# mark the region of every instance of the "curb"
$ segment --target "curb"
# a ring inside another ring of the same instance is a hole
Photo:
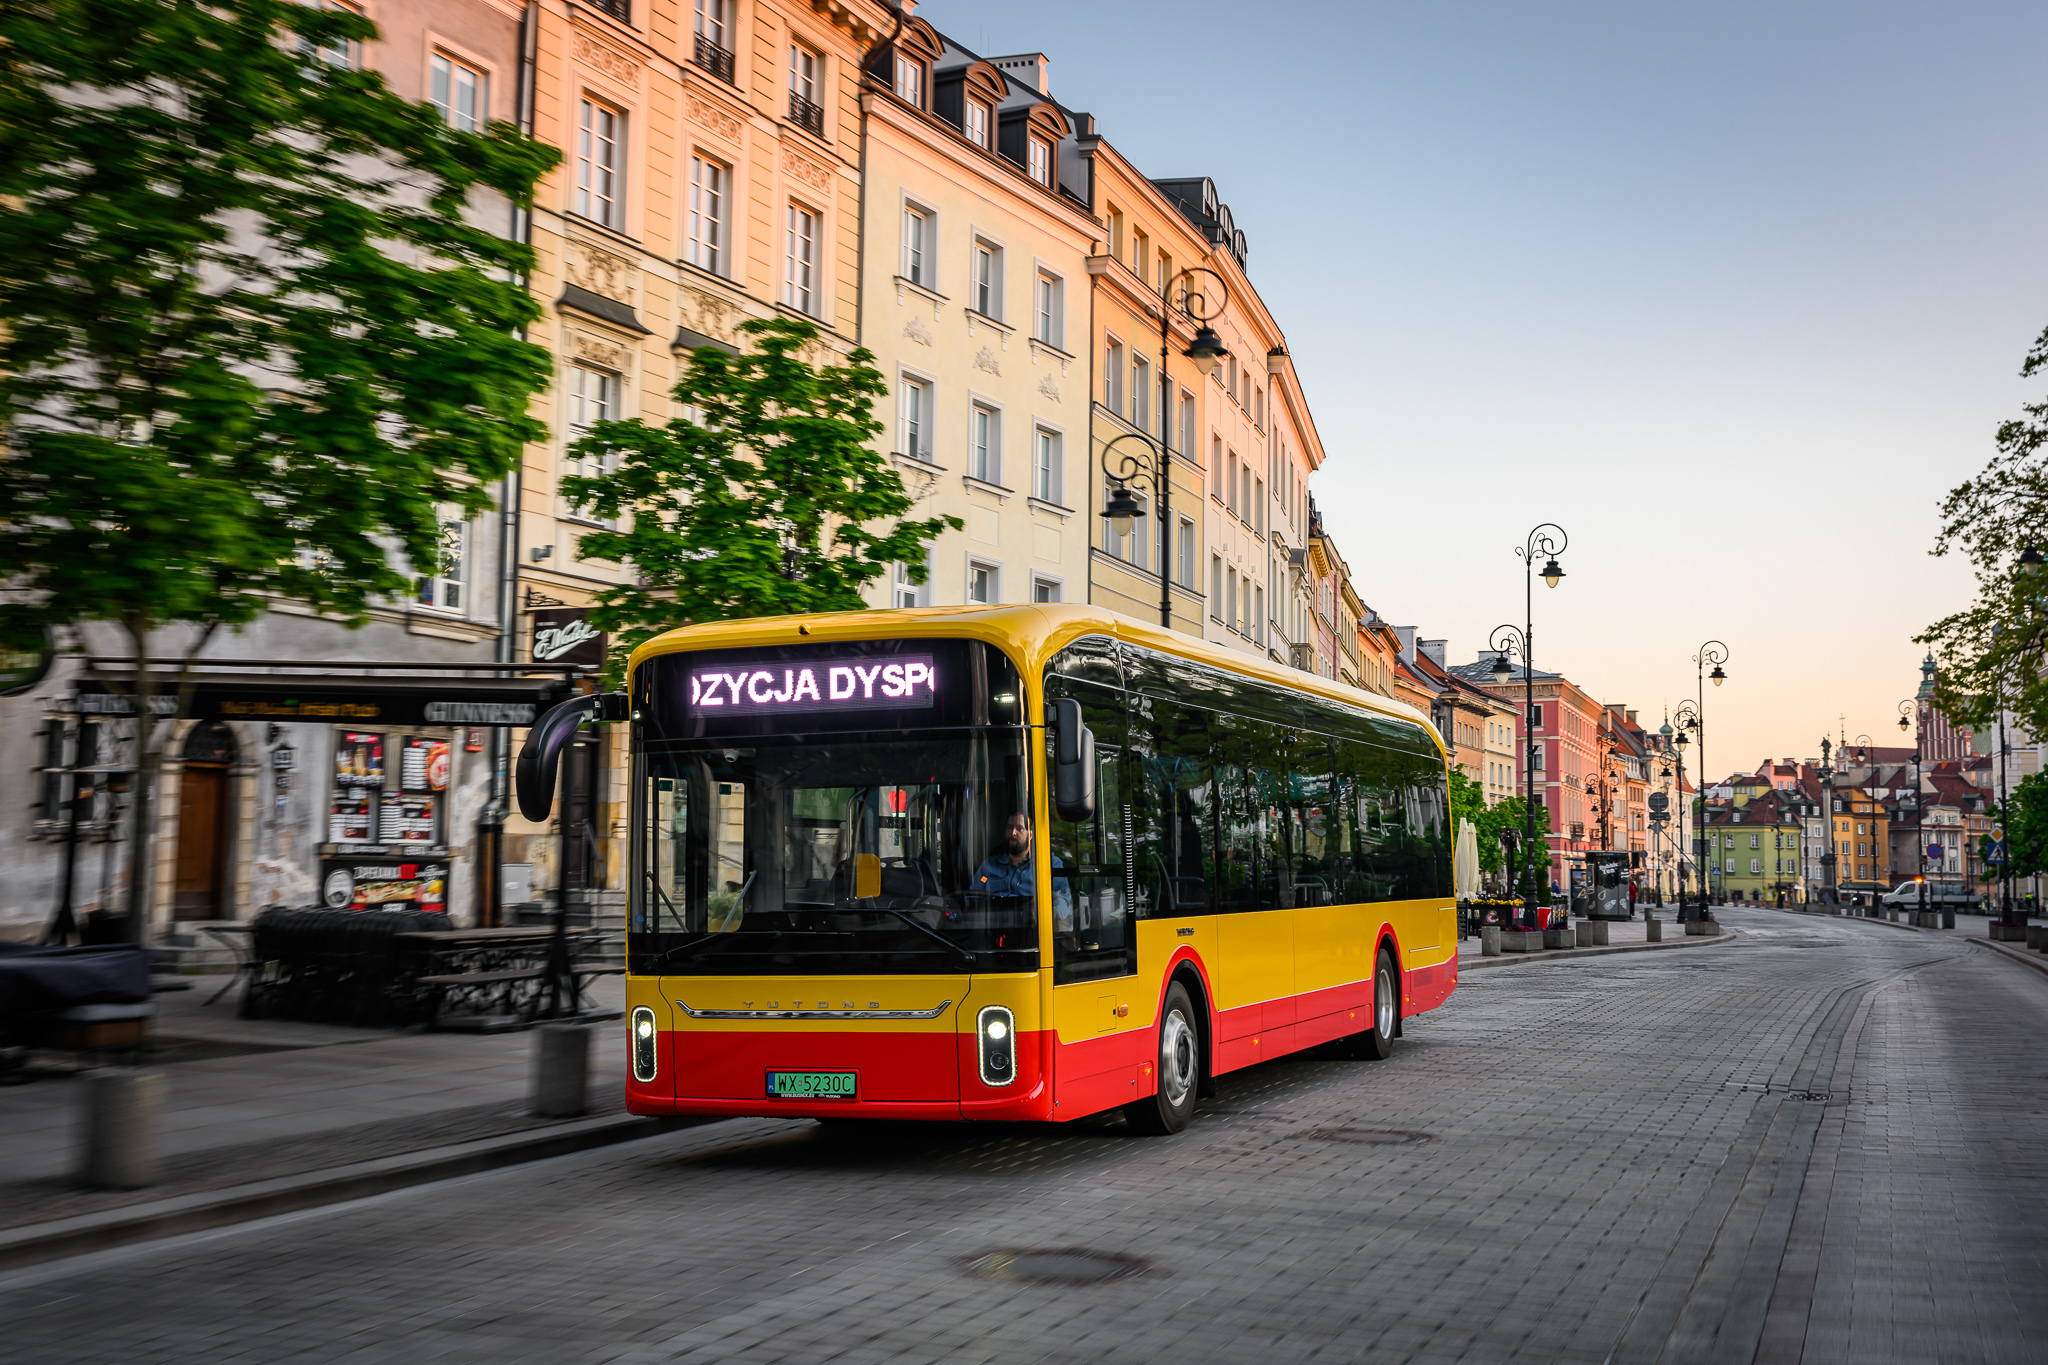
[[[512,1134],[155,1201],[0,1231],[0,1271],[352,1200],[413,1186],[633,1141],[714,1120],[608,1115],[534,1132]]]
[[[1460,976],[1471,970],[1537,962],[1560,961],[1613,954],[1711,946],[1737,941],[1742,935],[1724,925],[1720,934],[1710,937],[1686,937],[1654,943],[1628,944],[1544,951],[1536,954],[1504,954],[1493,958],[1476,958],[1470,962],[1460,959],[1458,966]]]
[[[1964,941],[1981,946],[2044,973],[2048,973],[2048,960],[2037,952],[2015,947],[2009,943],[1973,936],[1964,936]]]

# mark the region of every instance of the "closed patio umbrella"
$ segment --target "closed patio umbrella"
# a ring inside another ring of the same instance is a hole
[[[1476,828],[1469,819],[1459,823],[1454,852],[1454,890],[1459,899],[1468,899],[1479,893],[1480,873]]]

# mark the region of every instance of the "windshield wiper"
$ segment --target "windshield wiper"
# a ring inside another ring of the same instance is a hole
[[[855,907],[864,912],[880,913],[894,916],[907,925],[938,942],[961,957],[965,965],[972,967],[976,962],[975,954],[902,911],[883,907]]]

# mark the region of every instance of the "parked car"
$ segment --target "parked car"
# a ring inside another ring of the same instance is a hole
[[[1925,906],[1928,910],[1950,910],[1960,913],[1983,913],[1983,897],[1960,885],[1928,881],[1924,884]],[[1882,904],[1888,908],[1914,910],[1921,907],[1923,883],[1916,879],[1908,879],[1883,895]]]

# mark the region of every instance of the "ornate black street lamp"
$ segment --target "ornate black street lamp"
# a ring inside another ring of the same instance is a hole
[[[1696,707],[1692,727],[1699,745],[1698,766],[1701,781],[1702,803],[1702,820],[1704,824],[1704,790],[1707,779],[1707,768],[1704,757],[1704,682],[1711,681],[1717,688],[1725,682],[1727,676],[1722,667],[1729,657],[1728,646],[1717,640],[1708,640],[1693,657],[1696,667]],[[1711,896],[1703,880],[1703,918],[1711,918]],[[1707,876],[1707,869],[1702,865],[1701,872],[1703,879]],[[1704,671],[1711,665],[1711,673]]]
[[[1823,783],[1822,803],[1826,840],[1821,858],[1824,898],[1830,903],[1838,902],[1837,881],[1836,831],[1834,818],[1833,783],[1835,771],[1831,763],[1833,748],[1831,740],[1824,734],[1820,740],[1821,762],[1819,775]]]
[[[1159,433],[1155,439],[1150,433],[1127,433],[1105,443],[1099,463],[1112,488],[1102,512],[1119,538],[1129,534],[1134,521],[1147,515],[1130,491],[1132,484],[1149,485],[1158,501],[1158,570],[1160,579],[1162,628],[1172,629],[1172,559],[1171,482],[1172,382],[1167,368],[1171,349],[1171,323],[1176,316],[1196,325],[1191,343],[1182,353],[1205,379],[1229,353],[1210,324],[1229,303],[1228,285],[1216,271],[1200,266],[1187,268],[1160,285]],[[1110,464],[1113,450],[1127,440],[1138,440],[1145,448],[1145,456],[1118,454],[1116,469]],[[1212,307],[1205,294],[1194,287],[1198,274],[1213,277],[1220,296]]]
[[[1511,649],[1520,655],[1525,679],[1525,709],[1523,717],[1525,786],[1525,857],[1530,889],[1524,900],[1525,912],[1532,917],[1537,897],[1533,854],[1536,844],[1535,821],[1535,760],[1539,751],[1535,737],[1535,713],[1531,643],[1533,635],[1533,586],[1536,558],[1540,555],[1546,559],[1540,573],[1548,587],[1555,588],[1566,574],[1556,558],[1568,547],[1568,534],[1554,523],[1545,523],[1533,528],[1517,554],[1525,563],[1525,623],[1519,630],[1509,623],[1496,628],[1489,639],[1489,648],[1497,654],[1492,672],[1497,685],[1505,686],[1513,674],[1507,659]]]
[[[1703,789],[1696,805],[1690,803],[1681,811],[1680,828],[1691,841],[1695,875],[1698,882],[1701,906],[1697,913],[1688,908],[1682,857],[1679,884],[1680,899],[1679,916],[1681,922],[1705,917],[1709,898],[1706,859],[1705,805]],[[1679,795],[1683,802],[1685,748],[1701,728],[1698,708],[1690,699],[1681,701],[1671,716],[1677,731],[1674,741],[1677,755]],[[1695,808],[1698,814],[1698,833],[1693,833],[1692,813]]]

